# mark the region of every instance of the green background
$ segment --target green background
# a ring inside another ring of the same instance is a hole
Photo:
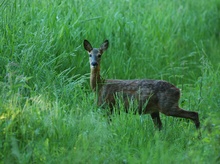
[[[214,0],[85,0],[0,0],[0,159],[1,163],[152,163],[220,163],[220,87],[220,72],[219,68],[220,54],[220,0]],[[160,132],[155,129],[149,115],[143,116],[122,113],[119,115],[115,114],[111,125],[108,124],[107,119],[103,114],[103,110],[98,108],[95,103],[95,95],[91,90],[89,84],[89,68],[88,55],[82,44],[84,39],[88,39],[94,47],[98,47],[107,38],[110,43],[110,48],[102,55],[101,73],[103,78],[114,79],[162,79],[174,84],[181,89],[182,94],[180,105],[183,109],[197,111],[200,117],[202,138],[198,140],[196,131],[193,122],[161,115],[164,128]]]

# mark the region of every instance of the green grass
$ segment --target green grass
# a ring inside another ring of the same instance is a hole
[[[135,0],[112,1],[108,0],[73,0],[52,0],[45,1],[41,0],[30,1],[0,0],[0,163],[156,163],[220,163],[220,92],[219,83],[220,69],[219,65],[220,57],[220,0],[214,0],[187,0],[183,1],[165,0],[151,0],[147,1]],[[155,129],[149,115],[143,116],[122,113],[113,115],[113,121],[109,125],[103,110],[97,107],[95,103],[95,96],[89,86],[89,71],[88,56],[82,45],[83,39],[87,39],[97,48],[105,39],[109,39],[110,47],[102,58],[101,72],[104,78],[133,79],[145,78],[166,80],[178,86],[182,91],[180,106],[186,109],[197,111],[200,117],[202,137],[199,141],[194,125],[189,121],[168,117],[162,115],[163,130],[159,132]]]

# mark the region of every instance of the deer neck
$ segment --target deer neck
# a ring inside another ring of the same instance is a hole
[[[97,67],[92,69],[91,68],[90,79],[90,85],[93,91],[98,91],[102,83],[101,77],[100,74],[100,66]]]

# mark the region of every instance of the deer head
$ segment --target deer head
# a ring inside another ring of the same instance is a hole
[[[101,44],[100,48],[93,48],[91,44],[90,44],[88,40],[84,40],[84,47],[86,51],[87,51],[89,55],[90,67],[91,69],[95,69],[95,68],[99,67],[101,58],[101,56],[105,50],[107,50],[109,45],[109,41],[107,40],[106,40]]]

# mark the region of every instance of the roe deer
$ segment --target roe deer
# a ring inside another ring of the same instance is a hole
[[[129,104],[132,100],[137,102],[137,112],[140,114],[150,114],[154,123],[154,125],[160,129],[162,128],[162,123],[160,119],[159,112],[160,112],[168,116],[180,117],[190,119],[194,122],[197,129],[199,129],[200,125],[199,117],[197,112],[183,110],[178,106],[178,102],[180,97],[180,90],[173,85],[165,81],[159,80],[151,80],[147,79],[137,80],[139,79],[131,80],[126,80],[102,79],[100,75],[100,63],[101,57],[103,53],[107,49],[109,45],[109,41],[105,40],[99,48],[93,48],[89,41],[84,40],[84,49],[88,52],[89,56],[90,66],[91,71],[90,78],[90,85],[93,91],[97,92],[98,100],[98,106],[105,104],[109,106],[112,112],[113,108],[116,103],[117,94],[122,95],[122,97],[125,109],[128,110]]]

